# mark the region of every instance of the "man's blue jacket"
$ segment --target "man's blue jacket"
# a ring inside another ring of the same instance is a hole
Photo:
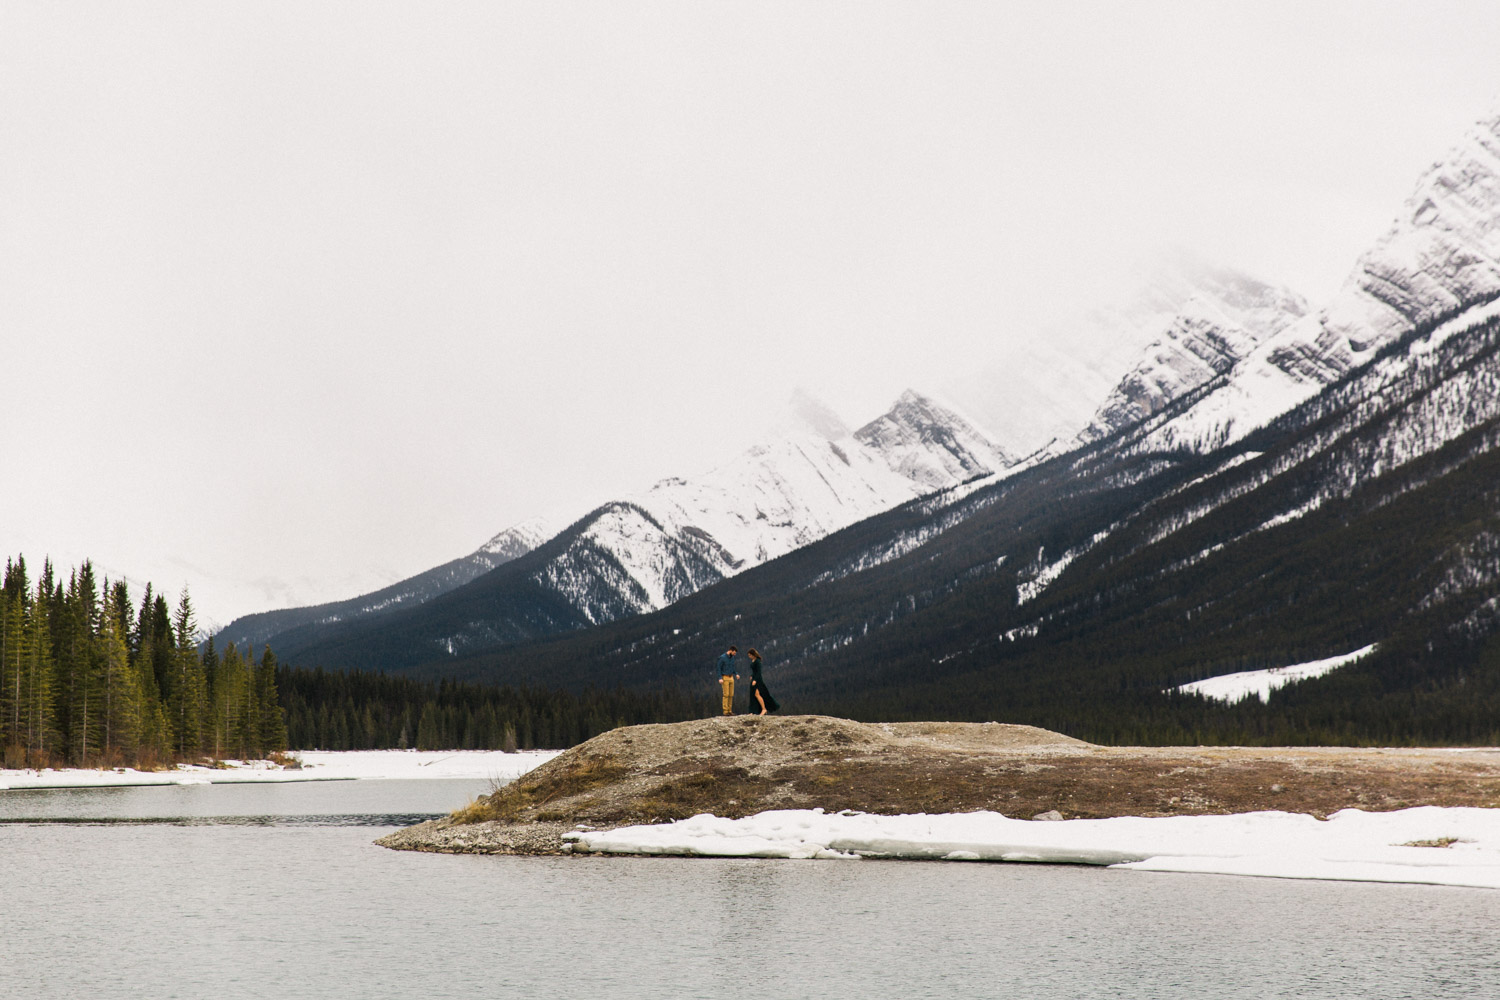
[[[734,657],[731,653],[725,652],[718,659],[719,676],[729,676],[735,674]]]

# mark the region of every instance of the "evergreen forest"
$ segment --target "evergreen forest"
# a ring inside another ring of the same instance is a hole
[[[87,560],[63,582],[48,561],[33,584],[23,556],[7,562],[0,597],[0,750],[6,767],[76,766],[153,768],[179,761],[262,758],[287,746],[285,719],[275,687],[276,659],[267,648],[258,663],[230,646],[217,655],[210,646],[200,655],[195,642],[196,625],[188,594],[181,595],[175,611],[148,583],[137,605],[124,581],[97,580]]]
[[[675,686],[655,690],[589,689],[577,693],[543,688],[426,681],[375,672],[308,670],[281,666],[275,680],[286,710],[290,744],[301,749],[351,750],[362,749],[553,749],[570,747],[618,726],[682,721],[711,714],[718,707]]]

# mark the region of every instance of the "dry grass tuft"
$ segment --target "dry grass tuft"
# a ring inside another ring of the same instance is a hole
[[[763,808],[763,800],[776,783],[764,778],[754,778],[744,767],[732,767],[695,773],[664,782],[647,791],[636,806],[639,818],[655,822],[683,819],[706,812],[732,818],[752,814]]]
[[[1434,848],[1447,848],[1460,841],[1458,837],[1447,836],[1443,837],[1424,840],[1418,840],[1405,843],[1399,846]]]
[[[628,769],[611,756],[596,755],[583,757],[569,765],[545,766],[453,813],[451,817],[455,823],[475,823],[493,820],[516,822],[523,818],[538,819],[536,815],[526,816],[528,812],[536,813],[540,807],[563,799],[567,799],[620,780],[628,775]],[[561,816],[557,809],[548,812]]]

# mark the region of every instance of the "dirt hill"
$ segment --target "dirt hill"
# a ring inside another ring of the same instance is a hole
[[[1130,748],[1097,746],[1034,727],[986,723],[860,723],[822,716],[741,717],[620,728],[593,738],[451,816],[390,834],[378,843],[397,849],[474,853],[561,853],[561,834],[581,824],[596,828],[675,820],[706,812],[733,818],[772,809],[820,808],[885,814],[962,812],[984,809],[1024,818],[1055,812],[1066,818],[1224,813],[1277,809],[1325,816],[1341,808],[1392,809],[1418,805],[1500,806],[1500,751],[1321,748]]]

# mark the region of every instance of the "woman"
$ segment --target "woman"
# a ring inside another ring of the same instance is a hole
[[[766,687],[762,674],[761,654],[753,648],[747,652],[751,662],[751,685],[752,709],[758,702],[761,716],[778,710],[780,706]]]

